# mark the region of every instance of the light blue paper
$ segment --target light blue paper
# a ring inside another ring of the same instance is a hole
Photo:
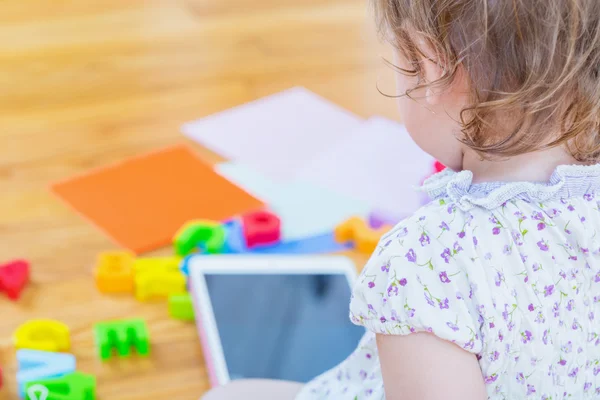
[[[73,354],[41,351],[26,349],[19,349],[17,353],[18,372],[17,373],[17,382],[19,389],[19,394],[21,398],[25,398],[25,387],[26,383],[37,380],[60,377],[76,371],[76,360]]]
[[[287,242],[321,235],[332,232],[338,224],[353,216],[367,217],[371,208],[365,203],[356,199],[310,183],[302,181],[284,184],[274,183],[264,176],[248,167],[234,162],[226,162],[216,166],[216,171],[220,174],[260,199],[267,204],[269,209],[279,216],[282,222],[282,241]]]

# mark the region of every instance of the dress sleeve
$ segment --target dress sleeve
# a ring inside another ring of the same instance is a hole
[[[436,215],[425,216],[414,216],[402,222],[382,238],[377,248],[360,275],[353,289],[350,307],[350,318],[355,324],[364,326],[369,330],[379,334],[402,335],[418,332],[428,332],[460,346],[467,351],[477,354],[482,351],[481,320],[476,306],[471,298],[473,287],[469,280],[466,265],[470,261],[468,242],[460,232],[453,232],[450,227],[462,224],[449,224]]]

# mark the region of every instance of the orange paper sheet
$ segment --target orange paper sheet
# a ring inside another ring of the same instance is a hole
[[[175,146],[142,156],[52,185],[52,190],[77,211],[104,231],[120,245],[140,254],[169,244],[178,228],[191,219],[205,219],[222,220],[237,214],[257,209],[263,205],[260,201],[214,172],[213,168],[196,157],[191,149],[186,146]]]

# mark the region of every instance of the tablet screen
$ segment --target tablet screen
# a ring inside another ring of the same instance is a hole
[[[205,277],[227,366],[231,379],[252,378],[280,379],[306,382],[343,361],[356,347],[365,330],[351,323],[348,316],[350,289],[347,277],[341,274],[307,275],[281,274],[207,274]]]

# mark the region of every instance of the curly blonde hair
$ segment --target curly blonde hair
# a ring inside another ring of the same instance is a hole
[[[421,82],[401,95],[409,96],[416,89],[427,87],[448,87],[462,68],[470,84],[469,103],[460,114],[462,133],[460,140],[485,158],[508,157],[562,145],[566,146],[575,159],[582,162],[598,162],[600,158],[600,76],[600,0],[373,0],[379,30],[411,63],[413,69],[400,69],[401,73],[422,76],[421,60],[428,57],[412,38],[419,37],[436,57],[428,59],[437,63],[443,72],[440,78],[432,82]]]

